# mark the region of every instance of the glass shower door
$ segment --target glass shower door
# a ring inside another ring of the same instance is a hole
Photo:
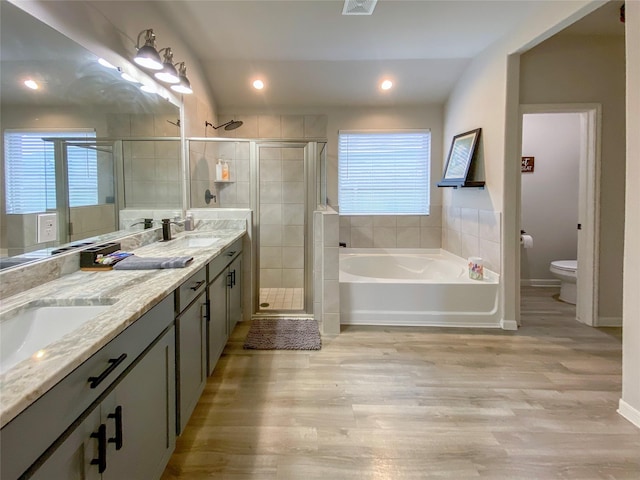
[[[256,313],[268,314],[273,313],[304,313],[307,307],[305,299],[308,286],[306,266],[307,250],[306,220],[307,204],[305,166],[306,143],[286,143],[267,142],[257,145],[257,179],[258,195],[256,212],[257,218],[257,274],[258,282],[256,308]]]

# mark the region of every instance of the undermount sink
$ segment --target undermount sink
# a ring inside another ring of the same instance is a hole
[[[33,356],[39,358],[46,356],[46,347],[106,311],[117,300],[111,299],[101,299],[93,304],[75,305],[49,305],[38,302],[21,310],[14,315],[8,314],[8,318],[0,320],[0,373],[3,373],[21,361]]]
[[[185,247],[192,248],[204,248],[213,246],[218,244],[221,245],[223,240],[218,237],[204,234],[188,234],[176,241],[181,244]]]

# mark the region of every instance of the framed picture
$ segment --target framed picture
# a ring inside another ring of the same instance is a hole
[[[465,183],[470,170],[471,164],[475,155],[481,132],[480,128],[460,134],[454,136],[452,141],[442,179],[438,184],[440,186],[458,186]]]

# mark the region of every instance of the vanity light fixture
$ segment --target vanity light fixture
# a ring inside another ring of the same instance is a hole
[[[393,82],[392,81],[387,79],[388,80],[385,80],[381,83],[380,88],[383,90],[388,90],[392,88],[393,84]]]
[[[262,80],[258,79],[257,79],[252,83],[253,87],[257,90],[262,90],[264,87],[264,83]]]
[[[157,79],[166,83],[175,84],[179,83],[180,79],[177,71],[173,63],[173,55],[172,51],[170,47],[165,47],[159,51],[164,52],[164,56],[162,65],[162,69],[153,74]]]
[[[112,69],[117,69],[117,67],[113,65],[109,62],[103,58],[99,58],[98,61],[99,64],[107,68]]]
[[[140,83],[140,82],[129,74],[125,72],[121,72],[121,78],[122,78],[127,81],[134,83]]]
[[[39,89],[39,87],[38,83],[31,79],[28,79],[24,81],[24,85],[29,88],[33,90],[35,90]]]
[[[140,32],[138,36],[136,48],[137,49],[137,53],[134,59],[134,62],[143,67],[154,70],[159,70],[163,69],[163,63],[159,53],[156,48],[154,29],[147,29]],[[140,41],[142,34],[145,34],[145,44],[140,48]]]
[[[139,89],[147,93],[157,93],[157,89],[154,85],[148,84],[142,84]]]
[[[192,94],[193,92],[189,81],[186,75],[186,66],[184,62],[180,62],[178,65],[179,77],[179,83],[173,84],[170,88],[175,91],[179,93],[186,94]]]

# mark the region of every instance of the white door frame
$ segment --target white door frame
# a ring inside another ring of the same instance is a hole
[[[522,119],[525,114],[546,113],[579,113],[581,118],[581,132],[578,222],[581,226],[578,236],[578,258],[576,318],[581,322],[591,326],[598,326],[599,259],[600,164],[601,160],[601,104],[524,104],[520,106],[520,132],[522,132]],[[521,179],[519,168],[516,180],[518,204],[517,218],[521,219]],[[521,134],[519,152],[523,151]],[[518,278],[520,280],[520,265],[518,261]]]

